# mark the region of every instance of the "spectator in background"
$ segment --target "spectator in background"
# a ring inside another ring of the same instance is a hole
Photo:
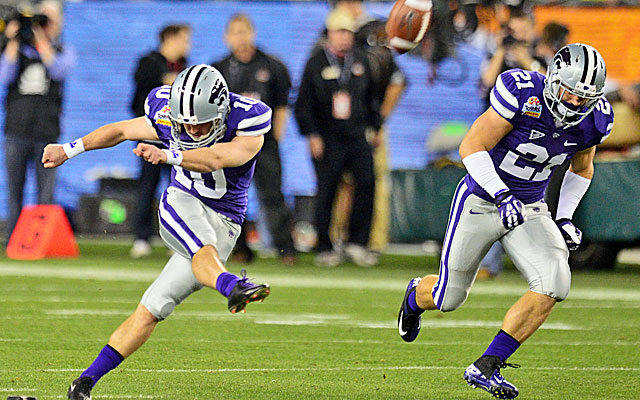
[[[159,86],[172,84],[177,74],[186,67],[187,59],[191,46],[191,28],[185,24],[177,24],[163,27],[159,34],[160,44],[159,48],[145,55],[139,60],[134,77],[136,87],[131,106],[132,111],[136,117],[144,116],[145,112],[144,107],[146,97],[151,90]],[[153,233],[153,206],[156,189],[162,175],[168,176],[171,170],[170,166],[165,164],[153,165],[140,158],[139,190],[135,213],[135,233],[136,237],[130,252],[132,259],[151,255],[150,237]],[[144,141],[158,147],[164,148],[161,141]]]
[[[393,58],[391,51],[387,46],[384,25],[384,21],[378,20],[366,12],[362,0],[338,0],[331,2],[333,9],[351,16],[354,20],[357,31],[354,46],[360,48],[366,52],[372,69],[372,75],[376,85],[377,102],[380,107],[379,111],[383,121],[389,117],[406,87],[405,76],[399,69]],[[378,255],[388,246],[389,224],[389,184],[388,151],[386,137],[386,130],[382,129],[374,139],[377,143],[374,147],[374,164],[375,186],[373,215],[369,241],[370,248]],[[330,237],[340,244],[348,238],[349,215],[352,207],[355,185],[353,177],[349,171],[342,175],[334,201],[332,219],[330,226]],[[316,47],[321,49],[327,33],[326,28]]]
[[[507,23],[496,37],[496,51],[483,64],[480,70],[482,95],[486,105],[485,109],[489,107],[489,98],[490,90],[495,84],[498,75],[507,70],[515,68],[538,71],[543,73],[547,70],[544,67],[544,60],[537,58],[534,53],[535,35],[532,18],[517,9],[512,9]]]
[[[292,237],[292,214],[286,204],[281,190],[282,178],[282,170],[278,144],[283,138],[288,116],[288,97],[291,86],[288,70],[280,60],[263,52],[255,45],[256,33],[253,23],[246,14],[239,13],[230,17],[225,30],[224,40],[231,52],[227,57],[211,64],[224,76],[231,91],[264,102],[273,110],[271,130],[264,135],[264,144],[258,157],[254,174],[254,180],[257,190],[261,208],[265,212],[268,229],[282,262],[288,265],[294,264],[297,259]]]
[[[377,88],[376,92],[377,102],[380,106],[379,112],[383,122],[389,118],[399,101],[407,86],[406,76],[395,62],[392,52],[387,46],[387,41],[384,21],[375,20],[366,24],[359,29],[357,37],[366,50],[372,69],[373,78]],[[374,207],[369,245],[372,250],[380,253],[387,247],[389,240],[390,211],[389,206],[390,201],[388,147],[387,142],[387,131],[385,126],[383,125],[378,136],[377,146],[374,147],[374,162],[375,184]]]
[[[619,91],[620,99],[627,104],[636,111],[640,111],[640,83],[637,83],[633,85],[626,85],[620,88]]]
[[[607,94],[608,100],[613,103],[616,102],[622,102],[628,105],[632,109],[640,113],[640,83],[636,83],[634,84],[629,84],[621,85],[618,89],[611,92]]]
[[[363,0],[328,0],[333,12],[333,10],[343,13],[352,17],[354,21],[356,33],[362,26],[375,19],[367,13],[363,5]],[[327,36],[327,30],[325,25],[311,52],[312,54],[318,50],[322,50],[326,44]]]
[[[47,17],[38,21],[31,19],[32,23],[19,19],[10,21],[4,31],[7,40],[0,59],[0,82],[7,87],[5,102],[5,154],[9,193],[9,217],[7,229],[7,243],[16,224],[22,208],[27,166],[33,162],[36,174],[38,192],[37,203],[42,204],[54,203],[55,171],[46,170],[39,161],[44,147],[49,143],[56,142],[60,134],[60,117],[62,109],[63,83],[75,64],[75,55],[72,49],[60,43],[59,38],[63,26],[62,5],[56,1],[44,1],[39,4],[38,12]]]
[[[357,31],[366,24],[375,19],[367,13],[365,9],[363,4],[363,0],[336,0],[331,2],[335,10],[342,12],[346,14],[351,15],[354,20]]]
[[[316,206],[316,228],[318,235],[315,265],[332,267],[342,263],[342,255],[334,250],[329,235],[329,226],[332,206],[338,183],[343,172],[348,169],[353,173],[356,186],[352,212],[350,218],[348,242],[344,248],[345,255],[358,265],[371,266],[377,263],[377,257],[366,248],[370,233],[375,183],[374,179],[372,149],[365,136],[368,127],[375,132],[373,144],[380,140],[378,134],[381,124],[375,84],[367,55],[360,49],[354,47],[355,22],[351,16],[339,10],[333,10],[324,21],[327,29],[327,40],[319,51],[314,51],[305,66],[295,107],[295,114],[301,134],[308,137],[311,154],[316,172],[317,183]]]
[[[406,87],[406,77],[395,62],[392,52],[387,46],[387,39],[385,29],[385,21],[379,20],[370,20],[358,29],[355,45],[366,51],[372,70],[372,76],[376,86],[377,103],[380,107],[379,111],[383,122],[387,120],[396,106]],[[371,250],[379,254],[387,247],[389,239],[390,203],[387,132],[383,124],[379,134],[379,141],[373,152],[374,162],[375,187],[372,223],[369,244]],[[333,226],[331,230],[334,238],[346,237],[348,222],[348,218],[355,189],[351,175],[347,174],[339,186],[334,207]],[[366,20],[360,13],[355,20]],[[362,8],[352,8],[362,12]]]
[[[569,29],[564,25],[553,21],[546,24],[543,29],[541,38],[535,47],[535,54],[536,58],[544,61],[542,67],[538,71],[546,74],[546,68],[552,60],[557,51],[568,43]]]

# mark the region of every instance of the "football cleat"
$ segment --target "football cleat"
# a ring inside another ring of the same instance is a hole
[[[488,378],[477,368],[475,364],[471,364],[465,371],[463,377],[469,386],[482,389],[490,393],[493,397],[501,399],[513,399],[517,397],[519,393],[517,387],[505,380],[503,376],[500,373],[500,368],[508,367],[519,368],[519,364],[512,364],[501,362],[493,372],[490,378]]]
[[[398,318],[398,330],[402,339],[407,342],[413,342],[417,337],[421,328],[421,314],[411,311],[408,304],[408,299],[410,294],[415,291],[422,278],[418,277],[410,281],[406,290],[404,298],[402,302]]]
[[[258,301],[261,302],[270,294],[270,288],[268,284],[256,285],[248,281],[246,276],[246,272],[244,269],[241,270],[242,278],[235,286],[232,290],[228,298],[228,308],[231,313],[234,314],[239,312],[244,313],[247,304]]]
[[[69,399],[74,400],[91,400],[91,391],[93,386],[93,382],[91,376],[83,376],[74,380],[68,389],[67,395]]]

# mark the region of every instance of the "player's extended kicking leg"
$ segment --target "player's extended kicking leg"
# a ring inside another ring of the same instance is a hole
[[[127,357],[138,349],[150,336],[158,322],[169,316],[177,305],[191,294],[205,286],[215,289],[228,298],[228,308],[233,313],[244,310],[245,306],[250,302],[263,300],[269,293],[269,285],[254,285],[245,278],[240,278],[226,271],[224,264],[234,245],[240,229],[238,225],[232,223],[211,210],[202,207],[198,200],[188,195],[169,191],[169,196],[180,199],[181,207],[171,207],[164,196],[160,209],[161,235],[169,247],[176,251],[158,277],[147,290],[136,310],[112,335],[109,341],[89,368],[83,372],[79,378],[73,381],[68,391],[68,397],[73,400],[86,400],[91,398],[90,394],[93,387],[100,378],[116,367]],[[177,235],[177,230],[182,230],[182,236]],[[190,218],[190,212],[199,218]]]

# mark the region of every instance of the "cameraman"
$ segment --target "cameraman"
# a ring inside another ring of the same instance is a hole
[[[498,75],[505,71],[515,68],[538,71],[544,73],[546,69],[545,61],[534,56],[535,40],[535,34],[532,18],[518,9],[511,9],[511,13],[508,21],[505,26],[496,38],[496,50],[491,56],[488,61],[484,62],[480,70],[482,95],[485,102],[484,110],[489,107],[489,96],[491,88],[495,85]]]
[[[67,48],[63,49],[58,40],[62,25],[62,13],[61,4],[56,1],[44,1],[39,4],[38,11],[42,14],[31,17],[22,15],[8,23],[4,33],[7,41],[0,57],[0,82],[8,87],[5,102],[5,153],[9,193],[9,217],[7,229],[7,243],[14,228],[22,208],[23,196],[27,164],[32,161],[36,173],[39,204],[50,204],[54,202],[55,171],[51,169],[44,169],[40,160],[45,144],[57,142],[60,134],[60,118],[62,103],[63,82],[75,62],[74,53]]]

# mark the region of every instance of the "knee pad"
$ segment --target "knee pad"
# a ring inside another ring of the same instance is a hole
[[[448,312],[453,311],[463,305],[467,298],[469,291],[462,288],[447,287],[446,291],[442,300],[440,304],[436,303],[436,305],[440,311],[444,312]]]
[[[160,321],[164,320],[172,313],[176,306],[176,302],[171,299],[166,297],[149,295],[146,293],[150,292],[148,290],[143,297],[141,302],[147,309],[150,313]]]
[[[562,260],[550,264],[549,270],[528,283],[531,291],[550,296],[559,302],[565,300],[567,297],[570,289],[571,281],[571,274],[569,265],[566,260]]]
[[[167,318],[179,304],[191,294],[203,287],[196,279],[191,270],[191,264],[190,260],[176,254],[172,256],[163,270],[156,280],[151,284],[142,297],[141,302],[149,311],[153,315],[159,320]]]

